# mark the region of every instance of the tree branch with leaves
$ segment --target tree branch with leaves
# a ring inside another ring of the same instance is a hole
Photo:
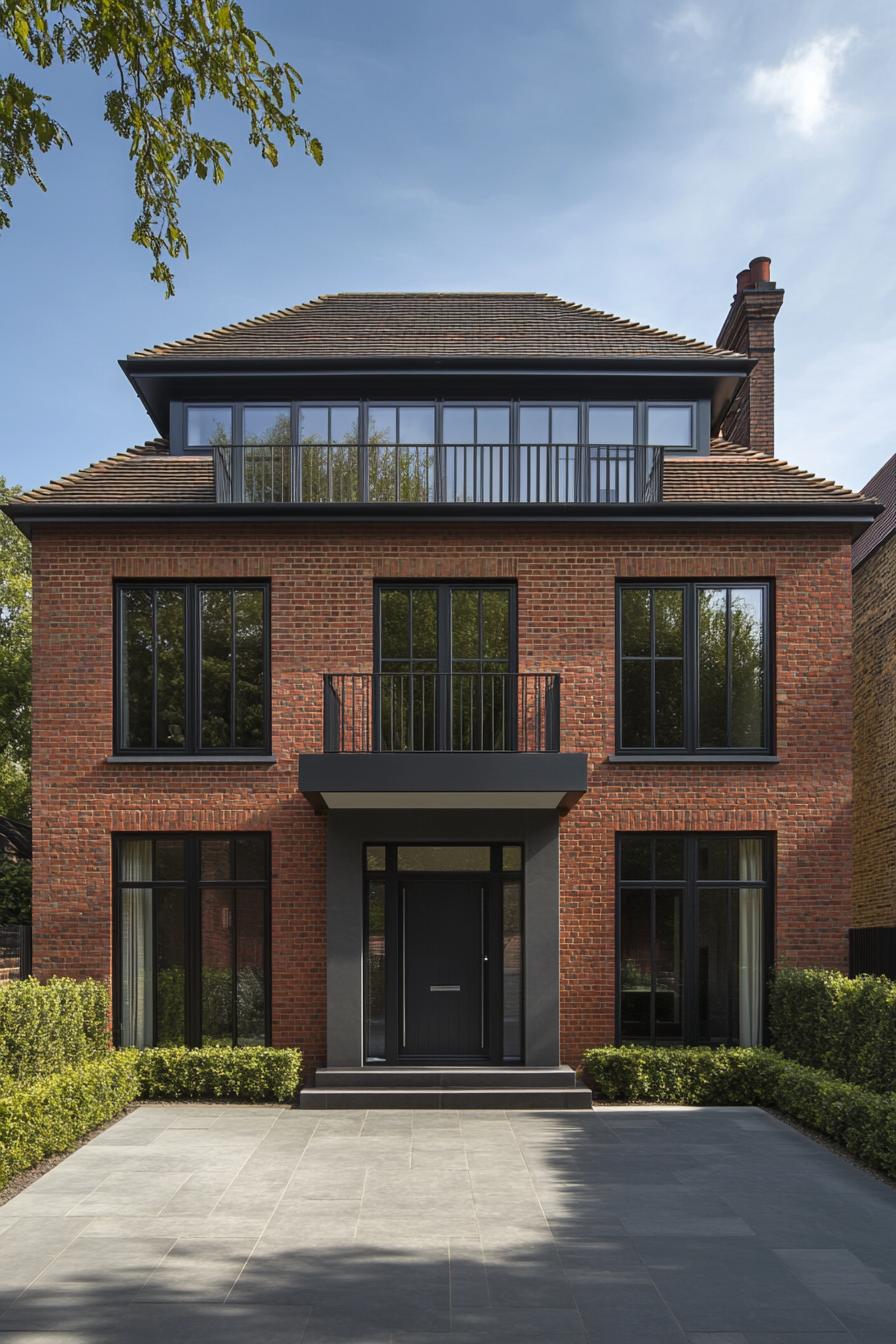
[[[318,165],[324,161],[320,141],[301,125],[294,109],[302,87],[302,77],[292,64],[276,61],[274,49],[263,34],[247,26],[241,5],[210,0],[0,0],[0,31],[27,61],[45,69],[61,64],[81,63],[112,82],[104,97],[105,120],[128,145],[139,208],[131,239],[152,254],[151,278],[163,286],[167,298],[175,292],[171,261],[189,256],[188,240],[180,224],[180,189],[191,176],[219,184],[232,160],[232,146],[193,128],[198,106],[218,97],[245,117],[248,141],[273,167],[279,163],[280,147],[300,145]],[[49,98],[13,74],[0,77],[0,229],[10,226],[14,186],[25,177],[45,191],[39,168],[40,156],[73,143],[67,131],[48,111]]]

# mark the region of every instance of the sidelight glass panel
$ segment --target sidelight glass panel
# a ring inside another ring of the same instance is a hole
[[[511,845],[502,847],[502,869],[506,872],[519,872],[522,868],[522,850],[521,846],[515,845]]]
[[[201,1037],[203,1045],[232,1045],[234,1032],[233,929],[233,901],[230,889],[206,888],[201,893]]]
[[[161,1045],[183,1045],[186,1039],[186,975],[184,894],[181,888],[162,888],[155,891],[155,942],[154,960],[156,987],[156,1044]]]
[[[434,845],[399,845],[397,853],[398,871],[440,872],[445,871],[463,871],[486,872],[491,869],[490,846]]]
[[[128,748],[153,747],[152,725],[153,713],[153,594],[151,590],[131,589],[122,594],[122,744]]]
[[[385,1025],[386,1007],[386,954],[385,931],[385,883],[380,879],[369,881],[367,885],[367,942],[365,988],[367,1033],[366,1051],[367,1059],[373,1061],[385,1060],[386,1053]]]
[[[200,597],[201,641],[201,741],[204,748],[224,748],[231,744],[232,685],[231,676],[232,631],[232,591],[224,589],[203,590]]]
[[[502,940],[503,1008],[503,1059],[507,1062],[519,1061],[522,1056],[523,971],[522,924],[522,891],[520,882],[504,880],[503,885]]]
[[[234,893],[236,916],[236,955],[237,1045],[264,1045],[266,1036],[265,972],[264,957],[265,938],[264,917],[264,888],[239,888]]]
[[[626,889],[620,895],[620,967],[621,1031],[623,1039],[650,1039],[651,1033],[652,964],[651,943],[651,894],[649,890]]]

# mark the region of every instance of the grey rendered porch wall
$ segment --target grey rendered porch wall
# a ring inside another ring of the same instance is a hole
[[[524,846],[524,1064],[543,1067],[559,1065],[559,820],[555,813],[528,811],[463,812],[459,811],[401,811],[329,812],[327,819],[327,1063],[329,1067],[360,1067],[364,1061],[363,1026],[363,967],[362,848],[364,843],[464,841],[520,843]]]

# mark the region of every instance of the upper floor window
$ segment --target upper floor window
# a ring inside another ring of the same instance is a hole
[[[229,445],[233,439],[233,408],[229,406],[196,405],[187,407],[186,418],[186,447],[191,448],[204,448]]]
[[[268,621],[268,586],[263,583],[124,583],[117,585],[116,716],[116,751],[123,753],[266,753],[270,748]]]
[[[625,582],[618,587],[617,666],[617,740],[619,752],[693,753],[766,752],[771,750],[770,702],[770,589],[768,583],[668,582],[647,585]]]

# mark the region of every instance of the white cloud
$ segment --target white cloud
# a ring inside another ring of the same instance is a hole
[[[655,26],[667,36],[686,36],[707,39],[712,35],[712,24],[708,13],[696,3],[686,3],[666,18],[655,20]]]
[[[836,107],[834,92],[834,78],[856,36],[855,29],[820,34],[810,42],[796,50],[790,58],[775,66],[760,67],[753,73],[749,86],[749,95],[754,102],[782,114],[787,125],[804,139],[812,138],[831,117]]]

